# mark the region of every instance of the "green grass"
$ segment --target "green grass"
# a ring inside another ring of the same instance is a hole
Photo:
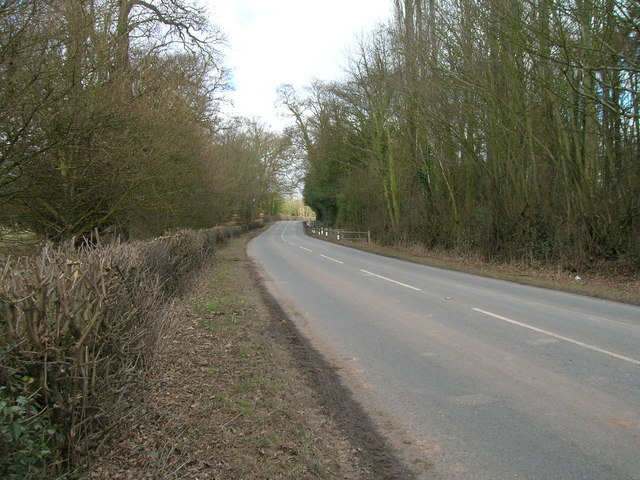
[[[257,374],[254,374],[249,378],[243,381],[240,385],[240,390],[251,391],[259,391],[265,389],[268,385],[268,380],[262,376]]]
[[[27,254],[32,252],[43,242],[35,233],[28,231],[10,230],[0,234],[0,253],[5,254]]]
[[[222,465],[233,465],[235,478],[271,479],[276,478],[353,478],[339,473],[356,471],[360,467],[351,454],[342,459],[343,452],[350,450],[348,444],[329,419],[324,417],[309,386],[293,365],[291,356],[272,337],[272,320],[255,283],[254,272],[249,268],[244,250],[247,238],[240,238],[216,252],[216,260],[188,301],[200,324],[211,332],[206,371],[210,376],[206,382],[214,387],[207,399],[210,413],[208,418],[215,427],[216,455]],[[202,366],[196,363],[195,367],[201,371]],[[205,431],[202,441],[210,434]]]

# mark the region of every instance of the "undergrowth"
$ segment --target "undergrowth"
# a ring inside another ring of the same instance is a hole
[[[63,245],[45,245],[37,254],[0,257],[0,462],[0,477],[11,479],[41,479],[60,478],[75,471],[78,462],[86,452],[104,440],[128,406],[122,402],[126,392],[137,391],[154,360],[158,342],[166,326],[163,307],[183,291],[189,281],[219,248],[247,229],[240,227],[218,227],[204,231],[181,230],[147,242],[101,244],[77,248],[70,242]]]

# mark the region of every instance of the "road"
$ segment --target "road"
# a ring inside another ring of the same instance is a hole
[[[557,479],[640,480],[640,308],[632,306],[449,271],[379,256],[308,237],[299,222],[279,222],[249,243],[248,253],[262,268],[272,288],[343,360],[353,362],[367,393],[394,415],[447,479]]]

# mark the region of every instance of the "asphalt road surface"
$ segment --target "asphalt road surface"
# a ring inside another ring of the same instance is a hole
[[[300,222],[279,222],[249,243],[249,254],[258,262],[280,299],[298,312],[311,329],[345,359],[351,359],[369,394],[398,418],[447,479],[547,479],[640,480],[640,308],[632,306],[433,268],[362,252],[309,237]]]

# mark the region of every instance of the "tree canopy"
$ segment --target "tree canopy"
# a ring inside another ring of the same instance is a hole
[[[305,200],[324,221],[372,230],[380,238],[479,253],[486,257],[579,264],[616,260],[637,269],[640,265],[640,9],[637,3],[625,0],[497,0],[394,0],[394,20],[365,37],[352,57],[346,80],[336,83],[316,82],[303,93],[284,87],[280,94],[298,125],[306,153]]]
[[[222,121],[219,110],[227,79],[222,56],[226,41],[218,28],[210,24],[203,10],[185,0],[162,1],[158,0],[1,0],[0,9],[0,225],[27,229],[53,240],[86,235],[93,231],[116,226],[121,231],[136,235],[158,234],[170,227],[204,227],[229,220],[233,214],[248,222],[258,209],[274,210],[278,196],[286,193],[287,162],[292,159],[288,137],[270,132],[256,122],[238,119]]]

